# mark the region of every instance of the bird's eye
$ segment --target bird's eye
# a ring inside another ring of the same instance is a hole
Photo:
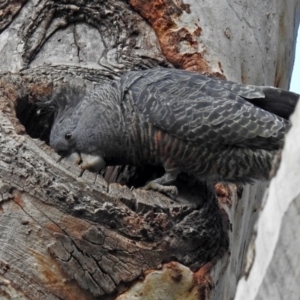
[[[68,131],[65,135],[65,139],[68,140],[70,140],[72,136],[73,135],[69,132]]]

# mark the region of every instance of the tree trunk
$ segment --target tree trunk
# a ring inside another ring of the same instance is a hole
[[[300,203],[300,190],[299,186],[300,174],[300,144],[298,139],[300,132],[300,107],[298,103],[296,110],[291,119],[293,125],[286,138],[284,150],[278,156],[278,160],[281,161],[280,166],[270,184],[268,191],[265,195],[263,203],[263,207],[254,234],[255,238],[250,245],[247,257],[246,267],[243,278],[240,280],[235,300],[245,299],[250,300],[268,299],[277,300],[283,299],[298,300],[300,295],[299,274],[300,270],[299,255],[300,233],[299,235],[300,217],[299,211]]]
[[[241,1],[230,3],[224,0],[216,4],[211,1],[143,1],[139,0],[121,1],[36,1],[4,1],[0,6],[0,72],[0,226],[0,294],[3,299],[120,299],[233,299],[239,278],[243,273],[246,252],[251,239],[266,184],[241,186],[216,184],[217,200],[211,187],[202,184],[195,185],[184,177],[178,182],[179,196],[176,202],[157,192],[138,189],[157,169],[137,169],[127,166],[108,168],[103,176],[86,172],[80,177],[80,168],[65,161],[58,162],[59,158],[47,144],[52,120],[40,114],[36,104],[40,99],[70,96],[81,97],[98,85],[128,71],[162,66],[182,68],[249,84],[270,85],[288,88],[294,56],[295,41],[300,9],[299,1]]]

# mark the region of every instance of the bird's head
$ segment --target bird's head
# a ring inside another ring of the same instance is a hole
[[[96,128],[93,124],[93,110],[91,106],[87,107],[83,101],[73,108],[68,108],[58,113],[53,125],[50,136],[50,146],[54,148],[59,155],[77,164],[80,164],[83,170],[87,169],[93,171],[98,172],[106,165],[97,142],[97,133]]]
[[[104,158],[113,154],[115,149],[114,142],[117,142],[119,137],[123,135],[121,131],[123,130],[121,125],[120,108],[116,100],[117,94],[111,85],[103,85],[89,94],[80,101],[74,103],[70,102],[58,109],[51,131],[50,138],[50,146],[54,148],[58,154],[64,157],[71,157],[77,164],[81,163],[82,169],[88,169],[94,171],[98,171],[105,166]]]
[[[72,115],[74,109],[70,109],[67,111],[59,112],[55,120],[51,130],[50,139],[50,146],[55,149],[58,154],[64,157],[68,156],[73,153],[77,151],[76,138],[76,128],[78,124],[79,118]]]

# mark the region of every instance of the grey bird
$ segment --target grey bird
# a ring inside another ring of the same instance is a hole
[[[106,165],[162,165],[165,170],[165,175],[148,183],[145,188],[151,188],[161,191],[176,192],[167,186],[174,182],[181,171],[204,180],[244,183],[267,179],[275,151],[282,146],[285,134],[290,126],[288,119],[296,105],[300,95],[272,87],[245,85],[182,70],[158,68],[149,70],[127,72],[118,79],[102,85],[83,98],[58,103],[49,143],[60,155],[73,157],[83,170],[87,169],[98,172]]]

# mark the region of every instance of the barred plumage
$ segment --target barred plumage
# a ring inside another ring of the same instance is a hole
[[[154,181],[159,184],[168,184],[175,179],[179,172],[185,172],[209,180],[218,180],[234,182],[249,182],[255,179],[264,179],[268,176],[274,151],[282,145],[285,134],[289,126],[288,118],[292,112],[298,100],[298,95],[290,92],[270,87],[260,87],[235,83],[216,79],[195,73],[172,69],[154,69],[144,71],[128,72],[119,79],[103,85],[88,95],[81,101],[76,100],[58,109],[51,133],[50,140],[51,146],[62,155],[68,155],[74,152],[91,155],[109,164],[135,164],[163,165],[168,175]],[[94,170],[104,165],[99,163]]]

